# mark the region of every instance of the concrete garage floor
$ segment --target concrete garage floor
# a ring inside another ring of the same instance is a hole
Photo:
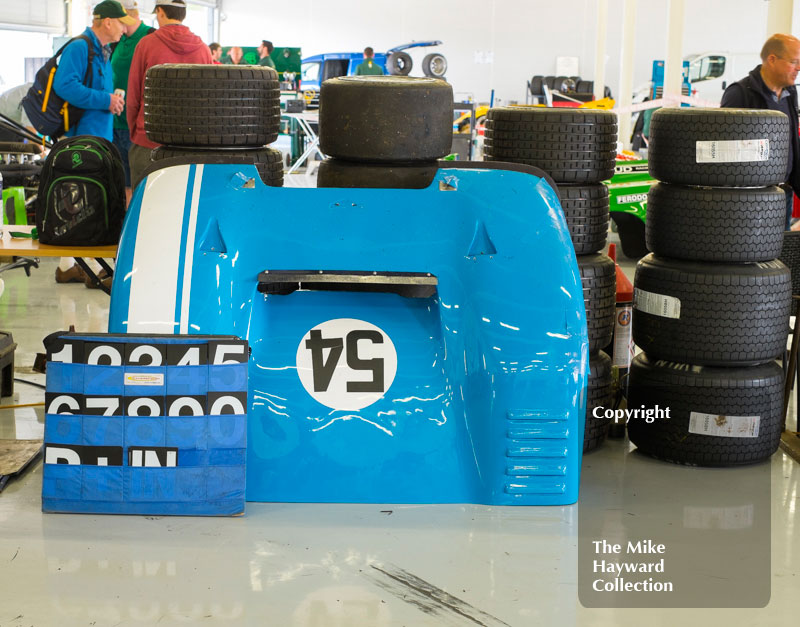
[[[316,627],[452,625],[634,626],[793,625],[800,574],[800,531],[796,516],[800,467],[780,450],[766,463],[742,469],[695,469],[661,463],[636,453],[626,440],[612,440],[584,458],[581,497],[575,506],[518,508],[463,505],[430,506],[281,504],[248,503],[245,517],[223,518],[63,515],[41,514],[41,462],[0,492],[0,627],[94,625],[266,625]],[[631,537],[633,519],[646,521],[644,533],[667,545],[668,564],[676,585],[688,580],[682,569],[701,575],[701,584],[716,581],[720,591],[755,591],[760,609],[585,609],[579,601],[579,580],[592,575],[579,567],[579,554],[590,540]],[[42,383],[45,378],[28,370],[45,334],[75,324],[79,331],[103,331],[108,316],[108,296],[80,285],[55,285],[54,262],[45,261],[29,280],[18,270],[0,275],[6,286],[0,298],[0,328],[14,334],[18,377]],[[43,437],[43,408],[0,410],[0,439]],[[704,574],[706,566],[731,556],[745,543],[763,547],[759,558],[732,564],[722,575]],[[42,402],[44,391],[16,382],[14,399],[4,398],[1,404]],[[632,277],[633,263],[622,260],[625,271]],[[706,558],[684,557],[704,550]],[[764,487],[755,496],[752,485]]]

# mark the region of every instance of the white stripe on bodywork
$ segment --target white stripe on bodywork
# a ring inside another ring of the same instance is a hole
[[[201,164],[196,166],[194,182],[194,188],[192,194],[190,213],[186,238],[186,244],[183,277],[180,323],[180,334],[188,334],[189,314],[189,308],[191,288],[193,254],[196,232],[197,216],[204,165]]]
[[[191,165],[182,165],[159,170],[148,176],[141,204],[131,276],[127,333],[176,333],[178,323],[175,319],[178,271],[180,263],[180,248],[188,181]]]

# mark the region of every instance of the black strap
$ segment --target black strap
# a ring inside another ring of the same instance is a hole
[[[82,39],[87,42],[88,50],[88,63],[86,73],[83,80],[83,84],[89,88],[91,88],[93,80],[93,74],[92,69],[94,54],[95,54],[93,44],[90,38],[83,34],[75,38],[78,39]]]
[[[90,89],[93,81],[92,64],[95,53],[93,47],[93,43],[87,35],[82,34],[69,40],[57,51],[53,57],[55,59],[59,58],[68,45],[79,39],[86,41],[88,49],[88,60],[87,69],[82,83]]]

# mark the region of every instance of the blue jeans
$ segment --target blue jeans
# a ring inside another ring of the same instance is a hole
[[[130,137],[130,133],[128,129],[115,129],[113,131],[113,145],[119,150],[125,174],[125,187],[131,187],[131,176],[128,156],[128,152],[131,144]]]

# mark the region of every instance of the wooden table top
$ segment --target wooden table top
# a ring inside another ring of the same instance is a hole
[[[0,239],[0,256],[43,257],[71,257],[94,258],[115,258],[117,254],[117,245],[95,246],[76,246],[48,245],[40,244],[38,240],[33,240],[29,238],[12,238],[9,232],[28,232],[32,231],[33,226],[3,225],[0,228],[2,235]]]

